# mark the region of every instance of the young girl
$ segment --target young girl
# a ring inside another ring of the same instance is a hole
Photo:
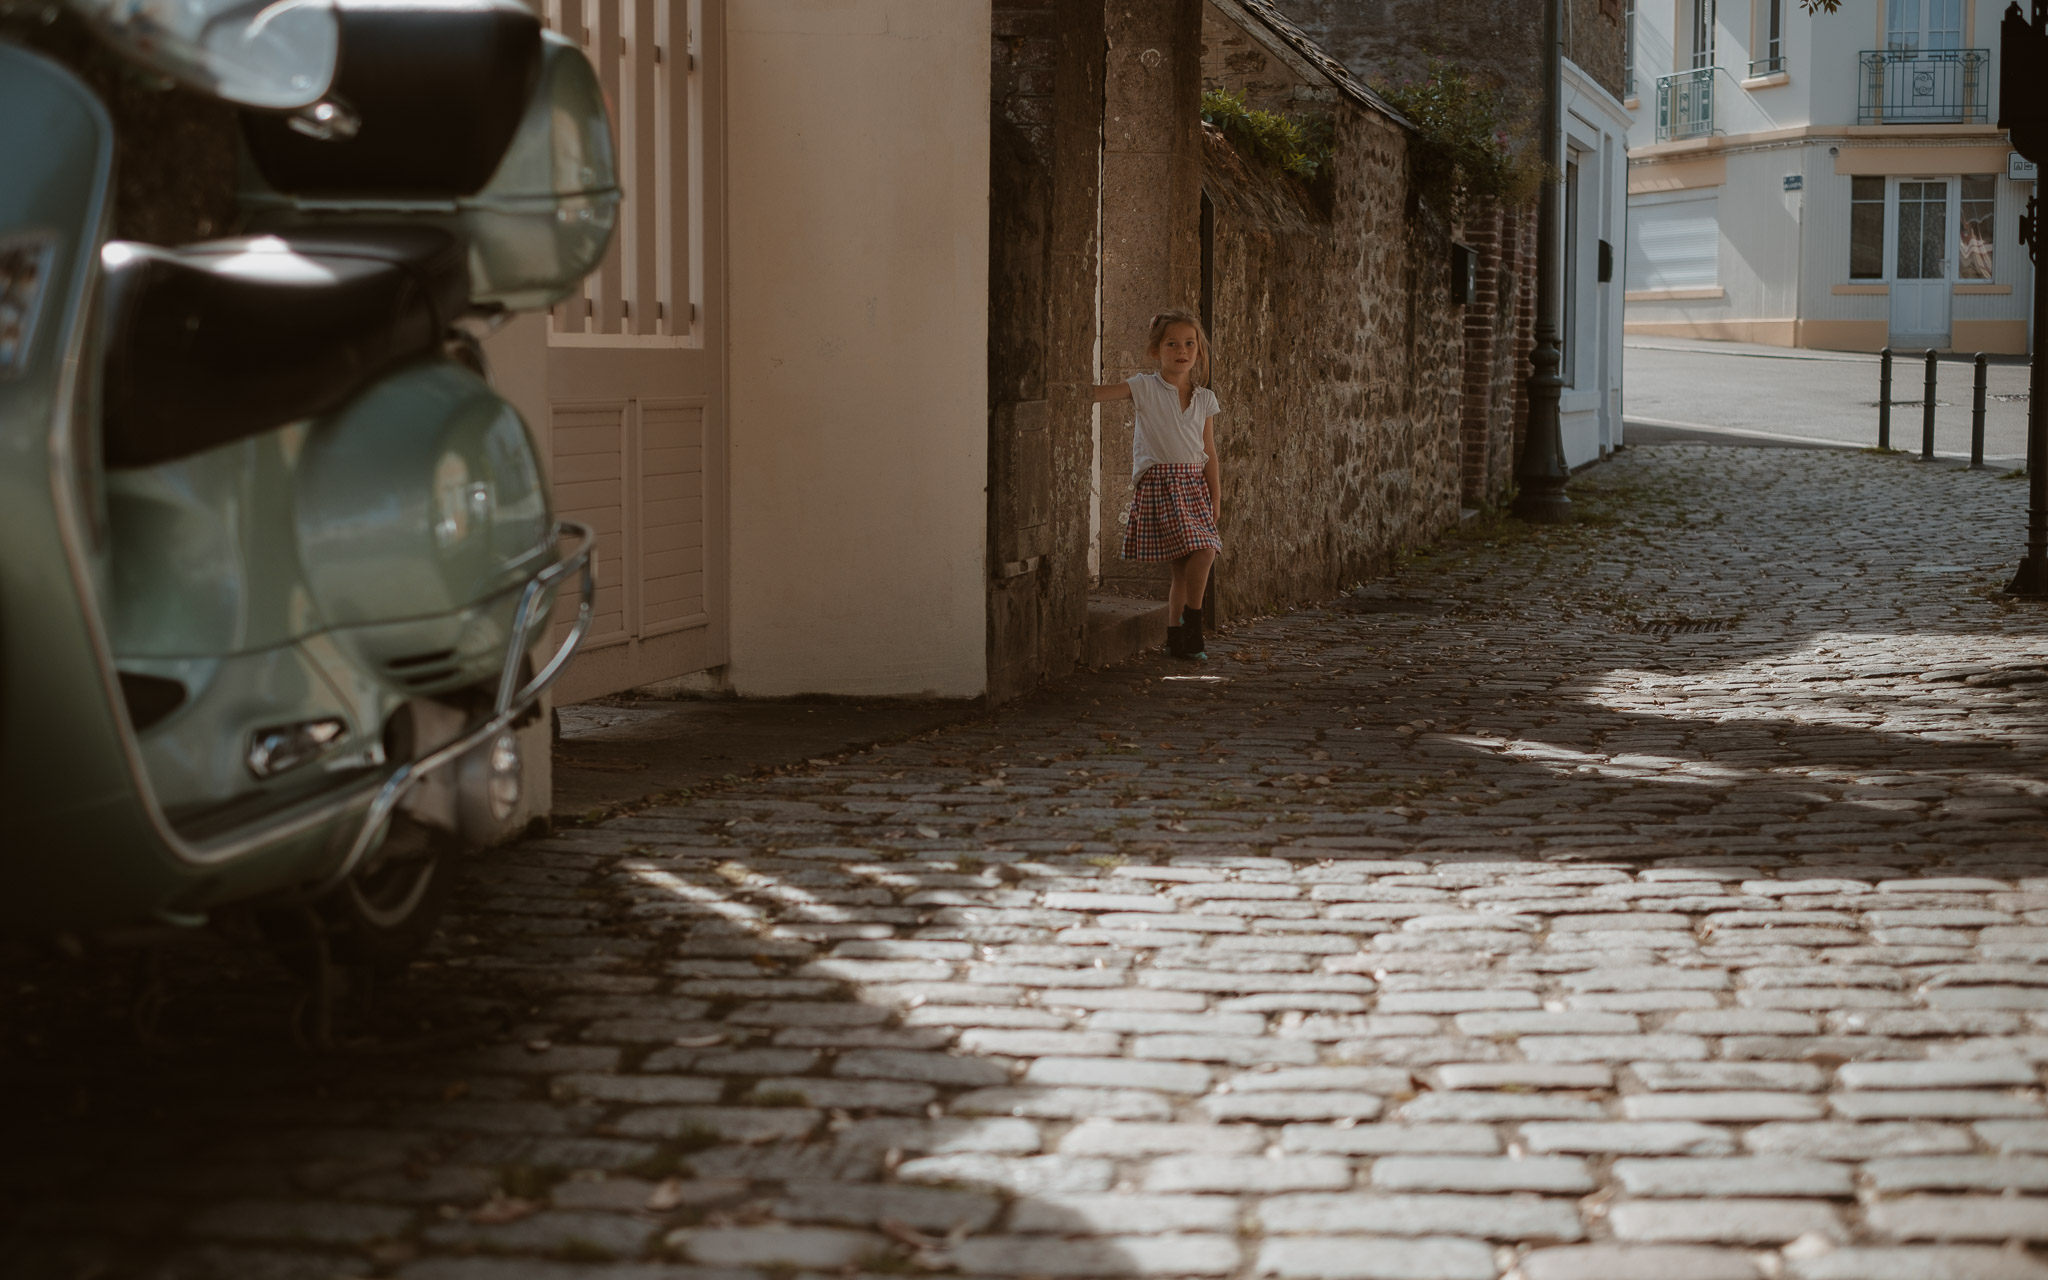
[[[1202,606],[1211,566],[1219,553],[1220,470],[1212,426],[1220,405],[1208,387],[1209,342],[1198,319],[1189,312],[1174,309],[1152,317],[1147,354],[1160,362],[1159,372],[1136,375],[1122,383],[1096,386],[1095,403],[1126,399],[1134,401],[1133,466],[1134,486],[1120,555],[1127,560],[1173,562],[1168,608],[1168,650],[1178,658],[1206,658]]]

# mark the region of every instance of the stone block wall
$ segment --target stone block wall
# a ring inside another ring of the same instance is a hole
[[[1211,294],[1225,549],[1213,581],[1220,615],[1233,617],[1322,597],[1387,571],[1399,551],[1431,541],[1458,520],[1461,491],[1465,327],[1450,297],[1449,229],[1416,215],[1407,194],[1406,132],[1385,117],[1346,102],[1334,108],[1335,146],[1331,187],[1321,195],[1236,150],[1219,132],[1205,134],[1204,185],[1212,205]]]
[[[1431,0],[1275,0],[1275,5],[1363,81],[1421,78],[1432,56],[1451,60],[1501,89],[1518,121],[1532,124],[1542,96],[1541,53],[1544,0],[1464,0],[1450,5]],[[1564,37],[1566,55],[1617,98],[1623,97],[1622,0],[1565,0]]]
[[[1461,408],[1462,500],[1474,507],[1499,501],[1511,485],[1523,427],[1526,357],[1532,338],[1535,277],[1534,206],[1506,209],[1492,203],[1467,212],[1455,236],[1476,255],[1476,300],[1462,309],[1464,365]]]
[[[1095,322],[1098,289],[1100,170],[1104,83],[1104,7],[1101,0],[999,0],[992,13],[989,329],[989,697],[999,702],[1077,665],[1085,633],[1095,440],[1091,392],[1097,369]]]
[[[109,113],[115,129],[113,237],[174,246],[233,232],[242,214],[236,202],[239,123],[234,107],[141,73],[95,38],[78,15],[61,6],[0,6],[0,39],[16,42],[60,62],[85,82]]]
[[[1493,220],[1484,286],[1501,292],[1508,341],[1476,329],[1450,298],[1450,230],[1408,197],[1407,132],[1294,33],[1273,27],[1268,9],[1170,0],[997,0],[991,73],[989,643],[990,699],[1009,700],[1081,662],[1089,590],[1164,599],[1164,567],[1123,563],[1117,556],[1130,483],[1130,406],[1091,407],[1090,386],[1156,367],[1144,350],[1150,315],[1171,306],[1207,311],[1213,326],[1225,545],[1210,596],[1220,619],[1326,597],[1387,570],[1401,550],[1428,543],[1455,522],[1467,494],[1497,492],[1511,473],[1520,300],[1528,235],[1515,214]],[[1200,92],[1211,86],[1244,90],[1257,106],[1328,113],[1337,136],[1331,178],[1313,190],[1237,150],[1200,120]],[[1467,368],[1476,351],[1480,369],[1468,395]]]
[[[1106,42],[1102,208],[1102,381],[1116,381],[1158,368],[1146,351],[1150,318],[1162,310],[1197,306],[1200,283],[1199,214],[1203,159],[1200,114],[1203,5],[1187,0],[1112,0],[1104,5]],[[1123,561],[1118,555],[1132,486],[1133,411],[1129,402],[1112,402],[1101,407],[1098,579],[1103,591],[1164,599],[1169,574],[1164,564]]]

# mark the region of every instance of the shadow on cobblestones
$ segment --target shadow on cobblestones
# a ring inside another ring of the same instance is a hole
[[[1857,456],[1671,447],[1633,451],[1578,484],[1589,519],[1568,530],[1481,527],[1351,599],[1237,627],[1198,674],[1155,660],[1081,678],[983,719],[480,858],[433,956],[353,1024],[355,1051],[317,1060],[289,1048],[290,986],[246,952],[196,947],[167,958],[159,1047],[141,1050],[126,1022],[127,978],[115,961],[21,972],[5,994],[5,1273],[11,1277],[765,1280],[815,1275],[1402,1277],[1411,1280],[2048,1278],[2048,1108],[2048,651],[2038,614],[1990,600],[2023,495],[1982,477]]]

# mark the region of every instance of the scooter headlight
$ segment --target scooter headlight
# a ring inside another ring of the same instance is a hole
[[[49,273],[52,242],[45,236],[0,238],[0,380],[12,379],[25,370]]]
[[[507,729],[471,750],[460,763],[457,783],[458,827],[467,841],[478,848],[496,843],[507,834],[507,826],[518,807],[521,796],[522,757],[517,734]]]
[[[520,797],[522,763],[516,735],[508,731],[497,736],[488,748],[488,800],[492,817],[499,822],[504,822],[511,817]]]
[[[345,721],[332,717],[256,730],[252,733],[246,756],[247,768],[258,779],[272,778],[309,763],[324,753],[344,736],[346,729]]]

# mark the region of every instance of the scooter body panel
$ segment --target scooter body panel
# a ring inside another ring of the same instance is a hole
[[[90,312],[98,246],[109,216],[113,132],[107,114],[83,83],[51,61],[15,46],[0,44],[0,210],[0,245],[36,247],[43,265],[27,343],[0,384],[0,574],[0,805],[8,815],[8,836],[0,842],[0,867],[10,891],[0,897],[0,930],[18,932],[83,911],[143,912],[180,885],[176,864],[161,854],[135,790],[120,706],[91,609],[103,586],[104,564],[88,402],[91,394]]]
[[[186,830],[226,815],[234,805],[265,795],[281,798],[314,790],[341,771],[365,769],[383,763],[377,732],[393,700],[372,700],[367,706],[351,700],[302,644],[290,644],[209,660],[120,660],[123,672],[180,680],[189,691],[186,701],[162,721],[139,728],[143,757],[156,799],[173,825]],[[265,783],[248,772],[243,746],[267,728],[315,721],[338,721],[348,726],[318,761]]]
[[[316,630],[318,623],[299,566],[293,498],[297,459],[309,429],[296,425],[157,467],[109,471],[106,480],[108,520],[112,538],[110,591],[103,605],[116,658],[211,658],[274,648]]]
[[[471,688],[500,674],[519,591],[550,558],[552,522],[534,445],[517,413],[478,377],[452,363],[427,361],[379,381],[333,415],[155,467],[111,473],[114,657],[122,672],[178,682],[185,701],[137,734],[156,798],[175,826],[217,826],[225,817],[320,791],[386,763],[385,726],[408,700]],[[248,766],[248,746],[266,731],[320,720],[341,725],[316,760],[268,778]]]
[[[550,555],[550,511],[535,448],[517,412],[477,376],[450,362],[413,365],[372,386],[332,417],[314,426],[297,469],[296,518],[305,582],[321,618],[335,628],[360,629],[419,623],[424,640],[461,610],[524,584]],[[415,655],[397,651],[365,655],[375,666]]]
[[[222,866],[181,855],[172,845],[141,779],[142,764],[115,676],[100,604],[111,595],[111,549],[93,411],[97,357],[91,333],[98,250],[109,223],[113,154],[112,122],[86,85],[48,58],[0,42],[0,217],[0,246],[32,245],[41,255],[42,273],[25,346],[0,379],[0,612],[0,808],[8,817],[0,845],[0,936],[30,936],[174,914],[195,893],[244,897],[295,884],[333,860],[341,823],[330,815],[279,827],[257,855]]]

